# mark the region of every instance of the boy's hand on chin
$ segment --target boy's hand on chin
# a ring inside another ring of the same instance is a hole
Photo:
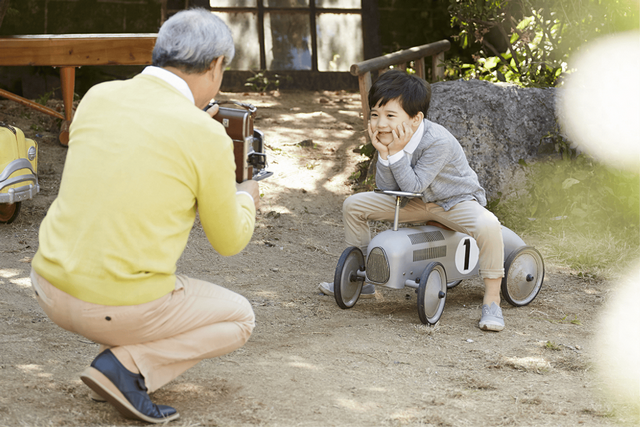
[[[378,131],[373,131],[372,127],[370,122],[368,125],[368,130],[371,142],[374,147],[379,153],[382,159],[386,160],[389,154],[388,149],[388,144],[381,142],[378,138]]]
[[[394,130],[392,132],[393,136],[393,140],[388,146],[388,155],[393,155],[403,150],[406,145],[408,144],[412,137],[415,132],[409,124],[404,121],[401,126],[399,126]]]

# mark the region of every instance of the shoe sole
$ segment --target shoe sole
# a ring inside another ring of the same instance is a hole
[[[92,390],[91,389],[90,397],[93,402],[103,403],[107,401],[101,396]]]
[[[150,423],[164,423],[179,418],[178,412],[167,417],[159,418],[154,418],[147,416],[136,410],[133,406],[113,383],[102,373],[93,367],[88,367],[80,376],[81,380],[90,388],[118,410],[125,418],[141,420]]]
[[[489,331],[498,332],[503,330],[505,326],[504,325],[490,324],[482,324],[484,325],[479,325],[480,329],[485,331]]]

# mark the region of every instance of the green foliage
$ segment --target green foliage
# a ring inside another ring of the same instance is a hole
[[[377,152],[377,151],[371,142],[369,142],[359,147],[360,153],[361,154],[368,157],[368,158],[373,159],[373,157]]]
[[[372,191],[375,187],[375,164],[377,151],[371,142],[364,144],[359,147],[359,153],[362,155],[367,157],[367,159],[359,163],[358,163],[356,171],[351,174],[350,180],[353,184],[353,188],[356,192],[365,191]]]
[[[475,78],[492,81],[506,81],[525,86],[543,87],[555,85],[561,73],[567,71],[567,63],[570,56],[579,50],[584,43],[603,35],[639,28],[638,2],[633,0],[570,0],[566,1],[546,0],[450,0],[451,25],[460,27],[460,33],[455,37],[464,49],[475,44],[482,50],[474,58],[474,64],[463,63],[455,58],[446,62],[446,77],[450,79],[457,78]]]
[[[545,344],[545,348],[551,350],[555,351],[559,351],[561,350],[560,346],[555,343],[551,341],[547,341]]]
[[[581,326],[582,325],[581,321],[577,318],[576,314],[573,319],[569,319],[567,314],[567,316],[565,316],[559,320],[552,320],[554,319],[549,320],[549,322],[559,324],[566,324],[568,323]]]
[[[260,71],[256,72],[255,71],[253,76],[248,78],[244,86],[250,87],[252,91],[259,92],[265,92],[268,90],[275,90],[279,89],[281,76],[277,74],[273,74],[271,77],[267,75],[266,71]],[[287,81],[291,80],[291,76],[284,76],[285,80]]]
[[[46,92],[36,99],[35,98],[35,102],[44,106],[46,106],[48,100],[52,98],[57,88],[55,88],[50,91]]]
[[[349,178],[351,182],[353,187],[352,187],[355,192],[372,191],[376,187],[375,182],[375,174],[370,169],[371,164],[371,160],[368,160],[358,163],[356,171],[351,174]]]

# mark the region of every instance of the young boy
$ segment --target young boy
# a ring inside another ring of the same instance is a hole
[[[423,194],[422,198],[412,198],[400,210],[399,223],[436,221],[454,230],[470,235],[476,239],[479,249],[480,275],[483,279],[485,286],[481,319],[478,326],[483,330],[500,331],[505,327],[500,304],[500,286],[504,271],[503,243],[500,221],[484,207],[486,203],[485,191],[480,185],[476,174],[470,167],[461,146],[454,136],[443,127],[426,119],[431,97],[431,86],[422,79],[400,70],[390,70],[381,75],[369,92],[370,121],[368,129],[371,140],[378,153],[376,186],[385,190],[399,190]],[[346,199],[343,206],[343,217],[347,245],[359,247],[365,255],[371,238],[368,221],[390,221],[394,219],[395,197],[372,192],[356,193]],[[361,297],[372,297],[375,291],[373,284],[365,284]],[[320,290],[327,295],[333,295],[333,283],[320,283]]]

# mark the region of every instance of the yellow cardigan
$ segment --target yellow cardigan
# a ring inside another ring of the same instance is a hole
[[[176,263],[185,247],[198,210],[203,228],[213,248],[223,255],[232,255],[241,251],[249,241],[254,230],[255,209],[252,197],[242,193],[236,194],[233,146],[222,125],[200,110],[175,88],[155,76],[139,75],[130,80],[102,83],[92,88],[81,101],[71,125],[69,147],[59,192],[40,227],[39,248],[31,264],[36,272],[63,291],[83,301],[104,305],[134,305],[152,301],[174,290]]]

